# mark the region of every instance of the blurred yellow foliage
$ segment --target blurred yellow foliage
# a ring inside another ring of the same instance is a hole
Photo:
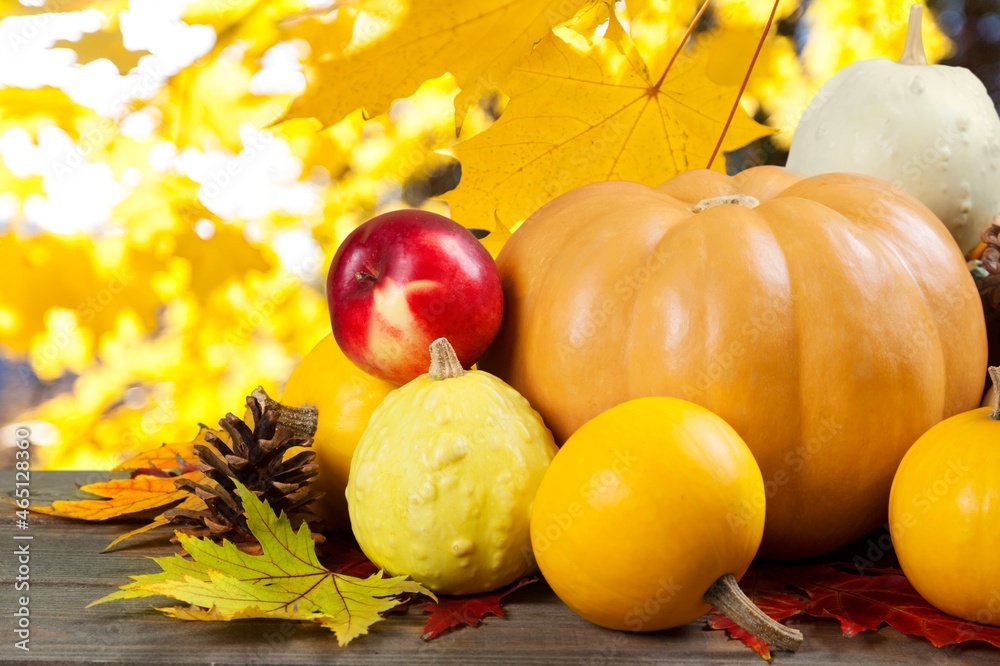
[[[82,129],[97,116],[93,111],[76,103],[62,90],[50,87],[42,87],[33,89],[9,88],[0,88],[0,134],[12,128],[18,128],[36,135],[38,128],[46,125],[59,127],[73,138],[79,138]]]
[[[149,55],[147,51],[126,49],[118,21],[118,11],[126,8],[127,2],[119,6],[105,6],[105,17],[100,29],[82,34],[79,40],[57,40],[52,48],[71,48],[76,54],[76,62],[83,64],[102,58],[109,59],[123,75],[138,65],[142,56]]]
[[[277,395],[295,362],[330,330],[324,290],[326,268],[340,241],[362,221],[380,212],[412,204],[447,213],[448,205],[433,196],[454,185],[458,136],[472,145],[517,120],[518,99],[541,98],[529,75],[546,53],[586,59],[631,70],[636,81],[653,81],[664,70],[701,3],[691,0],[628,0],[615,6],[622,29],[593,18],[603,5],[595,0],[448,2],[417,0],[350,0],[335,8],[303,0],[206,0],[189,3],[182,18],[189,24],[211,26],[217,36],[204,55],[160,81],[142,75],[133,97],[104,116],[55,88],[0,88],[0,132],[20,132],[37,148],[43,128],[58,127],[75,146],[72,159],[86,167],[103,165],[123,190],[103,224],[61,235],[40,227],[30,212],[53,196],[62,171],[73,171],[59,161],[31,170],[0,162],[0,265],[7,279],[0,293],[0,343],[8,360],[31,367],[7,365],[0,391],[72,373],[72,388],[12,418],[40,423],[36,465],[51,468],[109,468],[141,449],[194,437],[200,422],[212,424],[258,384]],[[860,58],[898,56],[910,0],[811,0],[803,18],[811,33],[802,50],[772,27],[742,102],[745,113],[763,112],[785,145],[813,92],[841,67]],[[683,62],[694,62],[710,83],[735,92],[772,5],[750,0],[715,0],[709,10],[711,29],[697,31]],[[4,17],[97,8],[109,19],[97,36],[59,45],[93,58],[95,38],[121,46],[117,17],[130,6],[123,0],[87,3],[64,0],[39,9],[3,2]],[[308,82],[303,91],[267,92],[258,79],[275,47],[292,45]],[[481,210],[467,223],[493,232],[485,241],[494,256],[527,211],[524,206],[498,207],[474,201]],[[923,36],[932,61],[947,53],[951,45],[930,20]],[[630,157],[635,168],[661,147],[652,131]],[[799,0],[780,0],[778,18],[801,17]],[[226,184],[251,170],[249,190],[236,194]],[[580,11],[591,12],[574,34],[561,25]],[[714,119],[697,145],[714,144],[719,118]],[[756,130],[742,111],[736,121],[747,139]],[[512,98],[510,118],[491,126],[508,102]],[[685,143],[676,156],[702,155]],[[133,52],[124,52],[122,70],[134,65]],[[257,209],[243,204],[255,195]]]
[[[818,89],[843,67],[858,60],[877,58],[898,59],[902,52],[910,6],[925,3],[921,0],[874,0],[870,2],[857,2],[853,0],[811,0],[803,18],[809,29],[809,36],[801,55],[797,55],[791,37],[775,36],[763,51],[747,92],[753,103],[760,105],[769,118],[769,123],[779,131],[773,139],[781,147],[787,149],[799,120]],[[933,21],[924,20],[922,33],[928,62],[936,62],[949,54],[952,44]],[[739,0],[729,4],[739,5]]]

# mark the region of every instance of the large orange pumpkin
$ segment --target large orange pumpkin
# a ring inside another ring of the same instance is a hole
[[[777,167],[758,167],[731,177],[705,170],[683,173],[655,189],[630,182],[604,182],[577,188],[542,207],[517,231],[497,258],[505,289],[505,317],[498,338],[480,366],[510,383],[538,409],[560,443],[590,418],[627,399],[657,395],[689,399],[724,417],[748,443],[764,475],[767,516],[761,555],[785,560],[821,554],[842,546],[885,521],[892,476],[908,447],[932,424],[978,405],[986,367],[985,325],[979,298],[962,256],[945,227],[925,206],[886,182],[863,176],[833,173],[806,179]],[[746,517],[765,500],[760,497],[747,499]]]

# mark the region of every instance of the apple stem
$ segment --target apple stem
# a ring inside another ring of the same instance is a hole
[[[782,625],[762,612],[742,591],[735,576],[726,573],[716,581],[706,592],[703,597],[704,601],[715,608],[739,626],[758,638],[782,650],[795,651],[801,647],[803,640],[803,634],[796,629]]]
[[[430,346],[430,353],[431,359],[429,371],[429,376],[435,380],[442,380],[461,377],[465,372],[453,348],[446,338],[441,337],[435,340]]]
[[[355,276],[358,282],[364,282],[369,281],[374,283],[376,281],[376,277],[374,275],[364,272],[358,271]]]

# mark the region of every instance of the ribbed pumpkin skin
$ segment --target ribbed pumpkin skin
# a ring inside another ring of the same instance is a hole
[[[712,171],[688,171],[656,189],[628,182],[605,182],[577,188],[542,207],[514,234],[498,258],[507,309],[500,333],[479,367],[503,378],[536,406],[560,443],[591,417],[627,399],[656,395],[689,399],[724,417],[747,442],[762,471],[768,498],[762,556],[781,560],[829,553],[885,521],[892,475],[908,447],[932,424],[978,405],[986,364],[985,326],[978,294],[960,252],[942,223],[921,203],[884,182],[866,176],[831,174],[805,179],[777,167],[757,167],[731,178]],[[748,194],[762,201],[755,210],[728,204],[693,213],[691,204],[730,192]]]

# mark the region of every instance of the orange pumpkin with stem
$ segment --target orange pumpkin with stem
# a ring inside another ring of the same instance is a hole
[[[771,558],[800,558],[829,552],[884,522],[892,476],[906,449],[931,425],[978,404],[986,365],[985,325],[979,298],[963,257],[945,227],[923,204],[886,182],[866,176],[831,174],[805,179],[778,167],[757,167],[732,177],[706,170],[685,172],[656,188],[625,182],[604,182],[577,188],[542,207],[514,234],[497,259],[505,290],[505,317],[498,338],[479,366],[509,382],[537,408],[560,442],[591,417],[628,399],[657,395],[689,399],[722,416],[746,441],[763,471],[768,514],[761,554]]]

